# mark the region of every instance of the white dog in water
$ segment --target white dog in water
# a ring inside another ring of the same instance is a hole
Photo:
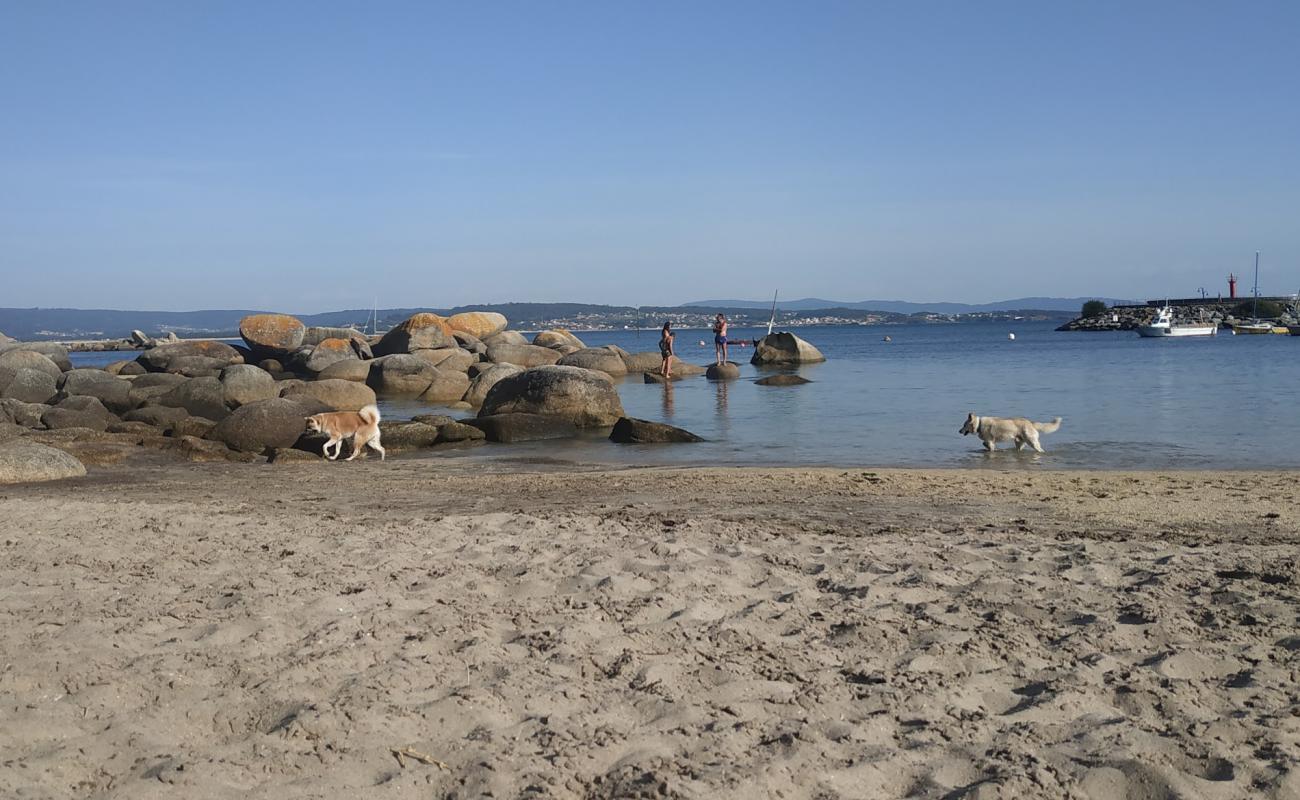
[[[997,442],[1014,441],[1017,450],[1022,450],[1027,443],[1038,453],[1044,452],[1039,441],[1039,433],[1053,433],[1059,429],[1062,419],[1058,416],[1051,422],[1034,422],[1025,418],[1002,418],[986,416],[977,416],[972,411],[959,431],[963,435],[976,434],[983,442],[987,451],[995,451]]]
[[[310,432],[318,432],[326,434],[329,438],[323,448],[324,455],[330,460],[336,460],[340,454],[343,441],[352,437],[352,453],[345,461],[352,461],[368,445],[380,453],[382,461],[386,454],[380,442],[380,413],[376,406],[368,405],[355,412],[339,412],[321,413],[306,418],[306,430]],[[330,446],[334,447],[333,455],[330,454]]]

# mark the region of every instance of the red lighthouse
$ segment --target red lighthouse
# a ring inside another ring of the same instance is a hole
[[[1234,299],[1237,297],[1236,292],[1236,284],[1237,280],[1234,274],[1230,273],[1228,277],[1228,281],[1230,292],[1230,298]]]

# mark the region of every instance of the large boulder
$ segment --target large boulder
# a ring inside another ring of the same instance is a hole
[[[326,379],[297,384],[286,389],[281,396],[290,399],[299,400],[305,397],[313,399],[335,411],[356,411],[368,405],[376,404],[376,393],[366,384],[340,379]]]
[[[476,363],[476,356],[468,351],[458,348],[446,348],[434,350],[425,349],[416,351],[415,355],[426,360],[432,365],[441,370],[457,371],[464,374],[472,364]]]
[[[184,408],[192,415],[219,421],[229,415],[230,411],[225,402],[225,391],[220,379],[213,377],[201,377],[187,380],[169,391],[154,398],[154,402],[161,405]]]
[[[517,331],[505,330],[494,335],[481,339],[482,343],[487,347],[506,344],[515,345],[523,345],[530,344],[529,340],[522,334]]]
[[[493,364],[477,374],[472,380],[468,389],[463,396],[463,400],[475,408],[481,407],[489,391],[498,381],[522,371],[519,367],[509,364]]]
[[[431,383],[420,397],[424,402],[436,404],[456,402],[461,400],[472,383],[466,373],[435,368],[435,374]]]
[[[222,386],[225,405],[233,409],[254,402],[274,398],[280,393],[273,375],[259,367],[248,364],[238,364],[225,367],[218,376]]]
[[[358,357],[368,359],[373,357],[368,338],[361,332],[353,328],[327,327],[318,326],[307,328],[303,341],[303,345],[315,346],[328,339],[342,339],[348,342]]]
[[[360,360],[360,357],[351,339],[343,338],[327,338],[314,346],[303,361],[304,368],[309,372],[316,374],[323,372],[326,368],[337,362],[347,360]]]
[[[83,464],[71,455],[52,447],[16,439],[0,445],[0,484],[46,481],[83,476],[87,473]]]
[[[728,361],[721,364],[710,364],[706,370],[706,379],[716,381],[734,380],[740,378],[740,371],[739,367],[736,363]]]
[[[323,369],[317,377],[321,380],[338,379],[364,383],[369,379],[371,369],[375,362],[353,359],[338,361]]]
[[[507,413],[479,417],[464,422],[483,431],[487,442],[510,443],[554,439],[575,438],[578,434],[578,428],[570,421],[555,417],[529,413]]]
[[[182,408],[163,406],[146,406],[141,408],[134,409],[123,415],[123,420],[127,422],[137,422],[164,429],[169,429],[178,422],[189,417],[189,412]]]
[[[164,372],[173,371],[171,363],[175,360],[194,357],[213,359],[222,362],[221,366],[243,362],[243,356],[234,348],[227,344],[212,340],[192,340],[159,345],[143,352],[135,359],[149,372]],[[175,371],[181,370],[179,365]]]
[[[619,443],[684,443],[705,441],[700,437],[683,429],[662,423],[633,418],[623,417],[616,422],[610,434],[610,440]]]
[[[458,331],[467,333],[480,340],[488,338],[505,330],[508,323],[507,319],[504,315],[494,312],[462,312],[452,316],[446,321],[454,333]]]
[[[259,358],[274,357],[292,352],[302,345],[306,331],[306,325],[293,316],[281,314],[255,314],[243,318],[240,323],[240,335],[249,347]]]
[[[10,399],[28,403],[48,403],[57,395],[57,383],[56,378],[43,371],[26,368],[11,369],[0,366],[0,398]]]
[[[56,430],[72,428],[79,428],[102,432],[106,430],[110,420],[116,420],[100,405],[98,409],[84,407],[59,405],[52,407],[42,415],[41,422],[48,430]],[[91,400],[98,401],[93,398],[84,398]]]
[[[489,344],[486,355],[488,361],[499,364],[504,363],[526,368],[555,364],[564,355],[554,349],[532,345],[498,344]]]
[[[372,368],[370,381],[379,394],[417,396],[429,388],[437,374],[437,370],[425,360],[417,356],[403,353],[384,357],[377,370]]]
[[[66,371],[73,368],[65,346],[52,342],[17,342],[0,346],[0,355],[11,352],[31,352],[43,355],[56,365],[60,371]]]
[[[624,353],[620,355],[629,373],[640,373],[659,372],[662,367],[662,355],[657,352],[640,352],[638,353]],[[675,355],[671,359],[671,371],[675,377],[693,377],[705,373],[705,368],[685,362]]]
[[[762,365],[813,363],[822,362],[827,359],[817,348],[794,334],[786,332],[779,332],[766,335],[756,343],[751,360],[751,364]]]
[[[96,398],[109,410],[118,414],[130,410],[133,406],[129,396],[132,385],[130,381],[120,378],[100,369],[74,369],[62,374],[58,383],[59,397],[84,396]]]
[[[304,434],[306,422],[303,406],[292,400],[281,397],[267,400],[257,401],[240,407],[221,420],[206,438],[222,442],[233,450],[251,453],[260,453],[269,448],[291,447]]]
[[[582,349],[587,346],[577,337],[566,329],[554,329],[540,332],[533,338],[532,345],[550,348],[569,347]]]
[[[35,351],[19,349],[0,352],[0,370],[5,369],[16,371],[20,369],[32,369],[48,375],[53,378],[58,379],[62,373],[60,367],[48,356]]]
[[[373,354],[378,356],[412,352],[421,349],[434,349],[457,346],[453,332],[445,319],[437,314],[422,312],[414,315],[386,333],[378,343],[372,346]]]
[[[153,401],[180,385],[186,383],[189,379],[182,375],[171,373],[147,373],[132,380],[132,384],[129,394],[129,399],[134,409]]]
[[[218,377],[224,368],[232,364],[244,363],[242,359],[232,362],[225,359],[203,356],[180,356],[169,360],[166,367],[166,372],[192,378],[197,377]]]
[[[484,431],[471,425],[453,421],[438,427],[438,444],[449,444],[476,441],[483,441],[486,437]]]
[[[584,348],[563,356],[557,363],[563,366],[572,366],[604,372],[612,377],[621,377],[626,375],[628,371],[623,359],[616,351],[603,347],[598,348]]]
[[[779,374],[765,377],[754,382],[758,385],[765,386],[793,386],[811,383],[811,381],[801,376],[793,374]]]
[[[383,446],[387,449],[399,451],[429,447],[437,442],[439,431],[437,426],[415,421],[386,421],[380,421],[380,438]]]
[[[27,428],[41,428],[41,417],[51,407],[41,403],[31,403],[12,398],[1,398],[0,403],[0,419]]]
[[[481,354],[486,352],[486,345],[479,338],[467,333],[463,331],[454,331],[454,337],[459,346],[463,349],[474,354]]]
[[[625,413],[617,392],[609,377],[600,372],[569,366],[543,366],[529,369],[502,379],[491,388],[485,397],[480,416],[513,413],[529,413],[546,415],[567,420],[579,427],[605,427],[613,425]]]

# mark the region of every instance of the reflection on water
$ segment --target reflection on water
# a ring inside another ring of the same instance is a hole
[[[662,385],[663,390],[662,395],[662,407],[663,421],[667,422],[671,422],[673,418],[674,400],[674,385],[672,381],[665,381]]]

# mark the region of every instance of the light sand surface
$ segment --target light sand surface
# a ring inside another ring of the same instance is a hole
[[[567,472],[425,459],[347,464],[116,466],[73,481],[0,490],[0,796],[151,798],[557,797],[820,798],[1228,798],[1300,796],[1297,474],[1293,473],[1115,473],[962,471],[645,469]]]

